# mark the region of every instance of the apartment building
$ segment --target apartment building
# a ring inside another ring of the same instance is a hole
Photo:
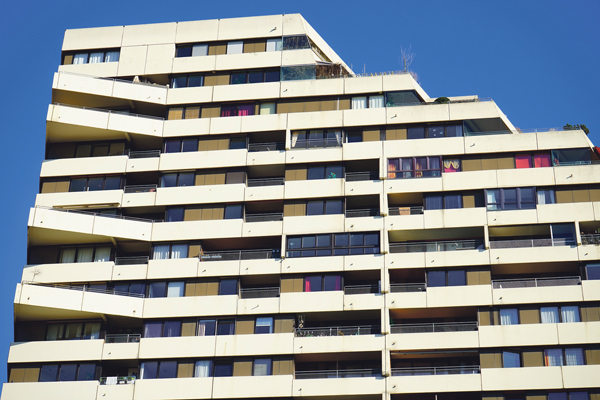
[[[15,342],[11,344],[2,400],[55,399],[102,400],[219,399],[466,400],[600,400],[600,154],[581,130],[517,130],[492,100],[469,96],[431,99],[409,73],[355,74],[299,14],[247,18],[66,30],[59,67],[54,77],[46,127],[46,158],[41,164],[40,189],[28,219],[28,261],[14,295]]]

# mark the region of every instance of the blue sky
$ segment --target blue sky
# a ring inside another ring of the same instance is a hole
[[[22,267],[26,263],[27,217],[38,190],[38,177],[44,153],[45,119],[51,96],[52,77],[60,62],[60,50],[65,29],[237,17],[300,12],[341,57],[359,73],[364,69],[368,72],[400,70],[400,48],[410,46],[416,55],[412,68],[419,76],[422,87],[431,97],[469,95],[493,98],[514,125],[522,129],[560,127],[567,123],[584,123],[591,130],[590,139],[600,145],[600,78],[598,72],[600,61],[600,32],[597,28],[600,5],[599,0],[547,1],[405,1],[401,0],[365,1],[241,1],[213,2],[180,0],[176,2],[147,1],[118,1],[88,2],[63,0],[45,1],[34,0],[24,2],[6,1],[0,14],[1,76],[5,77],[1,102],[5,111],[2,135],[7,144],[0,160],[4,172],[2,201],[4,205],[0,235],[7,250],[3,258],[4,278],[0,284],[0,380],[5,382],[8,347],[13,335],[13,298],[16,283],[20,281]]]

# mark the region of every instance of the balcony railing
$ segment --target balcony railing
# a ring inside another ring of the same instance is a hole
[[[581,284],[581,277],[577,276],[572,276],[570,277],[556,277],[542,278],[518,279],[492,280],[492,288],[497,289],[542,287],[565,286],[573,286]]]
[[[391,283],[390,286],[390,292],[393,293],[418,292],[426,292],[426,283]]]
[[[46,209],[54,211],[72,213],[87,215],[98,217],[101,217],[133,221],[144,222],[162,222],[162,220],[155,220],[135,217],[125,216],[117,214],[113,214],[99,213],[75,209],[70,209],[56,208],[38,205],[36,205],[35,208]]]
[[[106,334],[105,339],[105,343],[139,343],[141,338],[141,334]]]
[[[378,284],[374,284],[370,285],[346,285],[344,288],[344,294],[348,295],[367,294],[376,294],[380,293],[380,288]]]
[[[469,250],[482,249],[484,248],[484,244],[483,240],[458,240],[456,241],[443,241],[421,242],[394,243],[390,243],[390,253],[401,253],[424,252],[453,251],[462,250]]]
[[[126,185],[124,188],[124,193],[128,194],[133,193],[147,193],[156,192],[157,188],[157,184],[152,184],[148,185]]]
[[[66,285],[45,283],[28,281],[22,281],[22,284],[27,285],[31,285],[62,289],[72,290],[104,294],[124,296],[133,297],[143,298],[146,297],[142,294],[116,291],[112,289],[104,289],[90,288],[88,284],[82,285]]]
[[[346,370],[332,370],[310,371],[295,371],[295,379],[321,379],[344,378],[374,377],[381,377],[381,370],[377,369],[348,369]]]
[[[390,328],[392,334],[421,333],[457,332],[476,331],[478,330],[478,322],[447,322],[445,323],[432,323],[410,324],[399,324],[391,325]]]
[[[237,260],[265,259],[280,258],[280,251],[276,249],[266,249],[264,250],[246,250],[224,251],[212,251],[204,252],[199,256],[201,262],[208,261]]]
[[[101,377],[100,380],[100,385],[107,385],[128,384],[134,384],[137,377],[133,376],[115,376],[113,377]]]
[[[284,185],[284,179],[283,177],[281,178],[273,178],[251,179],[247,179],[247,187],[254,187],[271,186],[275,186]]]
[[[570,166],[591,165],[596,165],[600,164],[600,160],[583,160],[579,161],[563,161],[559,163],[556,160],[553,166]]]
[[[160,120],[164,120],[164,118],[155,116],[131,113],[127,111],[122,111],[112,110],[97,108],[89,107],[59,103],[54,102],[53,105],[64,107],[83,109],[95,111],[104,112],[111,114],[116,114],[125,115],[133,117],[147,118],[151,119]]]
[[[377,171],[366,171],[364,172],[346,172],[345,175],[345,179],[347,182],[358,181],[365,181],[378,180],[380,179],[379,174]]]
[[[245,217],[245,222],[259,222],[278,221],[282,221],[283,219],[283,213],[264,213],[262,214],[246,214]]]
[[[347,218],[364,217],[372,217],[379,216],[379,209],[375,208],[371,208],[373,209],[358,209],[346,210],[345,215]]]
[[[581,237],[582,245],[600,245],[600,234],[581,234]]]
[[[292,148],[295,149],[326,148],[329,147],[341,147],[342,145],[341,138],[326,138],[322,139],[308,139],[292,141]]]
[[[115,260],[115,265],[139,265],[148,264],[149,260],[149,256],[131,256],[127,257],[116,257]]]
[[[411,215],[419,215],[424,213],[424,207],[422,206],[409,206],[405,207],[389,207],[389,216]]]
[[[285,143],[283,142],[272,142],[268,143],[250,143],[248,146],[248,151],[251,152],[274,151],[281,151],[285,150]]]
[[[541,247],[564,246],[570,246],[576,244],[574,239],[558,239],[544,238],[542,239],[527,239],[505,240],[490,240],[490,249],[503,249],[524,248]]]
[[[480,366],[474,365],[472,366],[454,366],[432,367],[422,367],[400,368],[392,368],[392,376],[409,376],[432,375],[442,375],[465,374],[480,374]]]
[[[99,77],[91,75],[71,72],[63,71],[58,71],[59,74],[69,75],[82,76],[88,78],[103,80],[118,82],[123,83],[140,85],[155,86],[163,88],[168,88],[168,85],[163,85],[155,83],[138,81],[132,81],[120,79],[113,78]]]
[[[279,297],[280,291],[280,287],[270,287],[266,288],[250,288],[240,289],[240,298],[244,299],[267,298],[272,298]]]
[[[129,155],[128,153],[129,158],[151,158],[160,157],[161,151],[162,150],[146,150],[144,151],[129,151]]]
[[[326,327],[310,328],[295,328],[294,333],[296,337],[319,337],[342,336],[370,335],[375,334],[379,334],[381,330],[379,326],[371,325],[365,326]]]

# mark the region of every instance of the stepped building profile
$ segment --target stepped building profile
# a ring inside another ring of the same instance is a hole
[[[29,213],[27,264],[14,294],[14,336],[1,400],[197,400],[201,399],[414,400],[600,400],[600,157],[582,130],[520,130],[515,127],[492,100],[469,96],[432,99],[407,72],[356,75],[299,14],[69,30],[65,31],[60,67],[54,75],[46,128],[46,156],[41,168],[39,193]]]

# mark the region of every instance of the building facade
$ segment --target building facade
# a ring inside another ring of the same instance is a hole
[[[472,96],[431,99],[407,72],[356,76],[299,14],[260,17],[72,30],[66,31],[47,116],[46,157],[41,167],[40,188],[28,220],[28,261],[14,295],[15,340],[10,349],[2,400],[52,399],[115,400],[293,398],[359,400],[444,400],[457,399],[600,400],[600,168],[597,150],[581,130],[523,131],[515,128],[493,101]]]

